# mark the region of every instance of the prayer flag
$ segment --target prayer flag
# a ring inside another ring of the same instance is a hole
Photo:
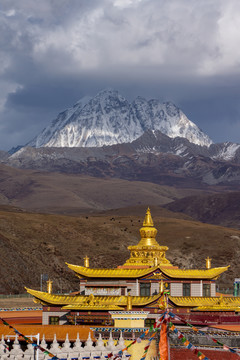
[[[162,324],[160,333],[159,350],[161,360],[169,360],[169,350],[168,346],[167,329],[167,324],[165,320]]]

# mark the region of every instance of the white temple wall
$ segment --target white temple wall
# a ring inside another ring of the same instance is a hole
[[[202,283],[192,283],[191,286],[191,296],[202,296]]]
[[[153,295],[157,293],[159,293],[159,282],[154,282],[152,283],[151,284],[151,295]]]
[[[216,283],[214,282],[212,283],[211,284],[211,296],[214,297],[216,296]]]
[[[130,290],[131,296],[138,296],[139,294],[139,290],[138,286],[139,286],[138,282],[128,282],[127,285],[127,289]]]
[[[49,347],[45,340],[45,336],[41,339],[40,346],[53,354],[59,358],[68,359],[78,359],[80,360],[84,357],[89,359],[94,359],[95,356],[100,356],[100,360],[106,360],[108,354],[112,352],[114,356],[121,350],[125,348],[127,344],[120,333],[119,341],[113,340],[111,332],[107,341],[103,341],[100,334],[94,347],[90,332],[88,338],[83,345],[77,334],[77,340],[73,343],[69,341],[68,333],[64,342],[61,347],[54,334],[54,338]],[[0,360],[21,360],[19,359],[33,360],[37,357],[34,353],[34,348],[31,343],[27,345],[27,349],[22,349],[17,336],[16,336],[11,350],[9,351],[6,345],[6,342],[2,336],[0,343]],[[50,355],[46,354],[39,350],[39,360],[44,360],[51,359]],[[124,360],[129,359],[130,355],[126,350],[121,357]],[[137,360],[139,356],[137,358],[132,357],[133,360]]]
[[[170,295],[173,296],[183,296],[182,285],[182,283],[170,283]]]
[[[121,288],[119,287],[105,287],[107,288],[101,287],[86,287],[85,290],[85,295],[89,295],[91,294],[95,295],[108,296],[121,296]]]

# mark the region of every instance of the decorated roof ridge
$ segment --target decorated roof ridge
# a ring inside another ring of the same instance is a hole
[[[76,296],[66,295],[60,295],[50,294],[46,292],[25,288],[27,292],[39,300],[46,304],[59,305],[72,305],[87,306],[85,307],[97,305],[102,306],[114,305],[119,306],[126,306],[127,302],[128,296],[103,296],[97,295],[99,296],[94,296],[93,294],[81,296],[75,295]],[[143,306],[151,303],[157,300],[160,296],[160,294],[150,296],[132,296],[132,305],[137,306]]]
[[[104,278],[136,278],[144,276],[158,269],[160,270],[160,267],[158,265],[156,266],[145,268],[134,269],[120,268],[111,269],[97,268],[92,268],[66,263],[68,267],[76,273],[85,277]]]
[[[225,267],[221,267],[206,269],[183,269],[168,268],[160,265],[159,267],[162,273],[166,275],[171,278],[177,278],[198,279],[214,279],[224,272],[227,271],[230,265]]]
[[[185,297],[179,297],[169,296],[169,299],[174,305],[184,307],[212,307],[217,306],[220,308],[224,308],[224,306],[231,307],[240,307],[240,298],[238,297]]]

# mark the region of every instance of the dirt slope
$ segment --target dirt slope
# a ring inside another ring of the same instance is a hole
[[[215,194],[200,196],[192,196],[181,199],[178,199],[173,202],[166,205],[165,207],[170,210],[183,213],[197,220],[202,222],[216,224],[220,224],[223,226],[232,227],[240,229],[240,192],[227,192],[220,194]]]
[[[79,213],[92,212],[115,208],[132,206],[142,204],[147,205],[160,205],[168,203],[176,199],[192,194],[197,194],[202,193],[198,190],[184,189],[176,189],[173,187],[138,181],[132,181],[117,179],[103,179],[82,175],[73,175],[25,170],[16,169],[0,164],[0,205],[9,205],[37,212],[56,213]]]

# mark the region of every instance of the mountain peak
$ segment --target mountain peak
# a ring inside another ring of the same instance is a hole
[[[100,91],[94,98],[84,98],[80,100],[72,107],[59,114],[57,118],[33,140],[27,146],[40,147],[100,147],[104,145],[110,145],[127,142],[131,142],[139,137],[147,130],[159,130],[164,134],[174,138],[179,136],[186,138],[191,142],[200,145],[209,146],[212,142],[210,138],[205,134],[192,122],[187,117],[178,107],[171,102],[166,102],[162,103],[156,99],[147,100],[139,95],[131,104],[116,90],[108,88]]]

